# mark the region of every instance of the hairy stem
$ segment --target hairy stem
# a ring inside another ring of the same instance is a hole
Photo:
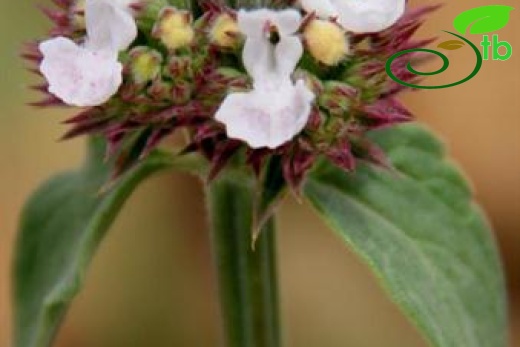
[[[224,177],[210,184],[207,192],[212,226],[212,242],[219,286],[222,318],[224,326],[224,332],[228,347],[280,347],[280,337],[275,246],[275,230],[273,220],[268,221],[253,250],[251,246],[252,234],[253,186],[246,180],[240,180]]]

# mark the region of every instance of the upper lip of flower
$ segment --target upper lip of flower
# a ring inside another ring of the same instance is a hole
[[[243,52],[243,62],[247,71],[252,78],[256,87],[262,84],[269,85],[283,81],[288,81],[303,53],[303,46],[299,38],[294,34],[300,26],[301,20],[299,13],[293,10],[287,10],[278,12],[263,9],[249,12],[242,10],[238,13],[238,24],[240,29],[246,36],[246,40]],[[277,34],[277,43],[273,44],[270,39],[273,29]]]
[[[119,0],[87,0],[85,8],[85,12],[87,39],[85,42],[85,47],[92,50],[106,49],[116,51],[127,49],[137,36],[137,26],[133,18],[131,10],[129,6],[131,2]]]
[[[325,18],[336,18],[341,25],[347,30],[355,32],[378,32],[388,28],[396,22],[403,14],[405,10],[406,0],[304,0],[300,0],[300,3],[305,10],[309,12],[314,12],[319,16]]]

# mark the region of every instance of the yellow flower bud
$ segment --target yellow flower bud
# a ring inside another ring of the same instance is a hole
[[[86,28],[85,15],[84,16],[85,10],[85,0],[79,0],[75,1],[71,8],[71,10],[70,14],[72,19],[72,23],[75,29],[81,30]]]
[[[326,65],[331,66],[337,65],[349,52],[349,45],[343,29],[333,22],[322,20],[312,19],[306,26],[304,30],[304,37],[307,49],[316,60]]]
[[[192,43],[195,34],[192,25],[192,17],[190,12],[182,10],[179,10],[173,7],[167,7],[162,9],[159,15],[159,18],[154,27],[152,33],[153,37],[160,39],[162,42],[168,49],[173,50],[187,46]]]
[[[225,13],[218,16],[213,25],[210,31],[210,38],[212,42],[219,46],[227,48],[234,48],[237,44],[237,39],[239,32],[237,21],[228,14]]]
[[[150,49],[146,47],[135,47],[130,53],[130,71],[134,81],[138,84],[143,84],[149,81],[153,80],[159,75],[161,71],[162,57],[160,53],[154,50]]]

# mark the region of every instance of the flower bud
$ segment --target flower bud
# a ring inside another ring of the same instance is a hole
[[[231,92],[244,92],[250,89],[250,83],[247,75],[233,68],[222,67],[211,72],[207,77],[207,83],[205,83],[202,90],[203,94],[207,96],[208,99],[216,100],[220,103],[223,95],[226,95]]]
[[[328,66],[335,66],[348,54],[349,50],[348,40],[343,29],[333,22],[322,20],[314,19],[309,21],[305,28],[303,34],[307,48],[311,55],[318,61]]]
[[[83,30],[86,28],[85,15],[85,0],[76,0],[71,7],[71,11],[70,14],[71,20],[73,27],[77,30]]]
[[[190,45],[193,41],[195,33],[192,26],[192,16],[190,12],[182,10],[179,10],[173,7],[165,7],[161,11],[152,31],[152,36],[158,39],[170,50],[175,50]]]
[[[211,42],[221,47],[228,48],[235,48],[238,42],[239,32],[237,21],[228,14],[224,13],[218,16],[215,20],[209,34]]]
[[[357,99],[358,91],[350,85],[332,81],[325,84],[323,93],[319,96],[318,101],[319,105],[326,109],[332,116],[336,116],[344,118],[347,116],[352,104]]]
[[[148,94],[153,100],[158,101],[166,101],[170,99],[172,91],[172,87],[170,83],[160,80],[161,79],[157,79],[152,82],[152,83],[148,89]]]
[[[192,58],[189,56],[172,56],[168,63],[166,72],[171,78],[175,80],[180,79],[187,79],[192,78],[193,74],[192,62]]]
[[[171,97],[172,97],[172,101],[174,105],[182,105],[186,104],[191,100],[193,92],[193,86],[190,82],[179,80],[181,81],[175,81],[174,85],[173,85]]]
[[[137,84],[144,84],[157,78],[161,71],[162,57],[160,53],[147,47],[141,46],[131,50],[130,55],[130,72],[133,79]]]

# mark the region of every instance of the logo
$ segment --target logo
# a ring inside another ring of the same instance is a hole
[[[439,51],[423,48],[419,48],[400,51],[389,58],[386,64],[386,70],[388,74],[395,82],[408,87],[420,89],[439,89],[453,87],[459,85],[468,81],[477,75],[481,68],[484,61],[492,59],[496,61],[505,61],[511,58],[513,51],[512,45],[505,41],[500,41],[498,34],[489,34],[504,28],[508,23],[510,19],[510,13],[514,8],[509,6],[501,5],[489,5],[470,9],[460,14],[454,19],[453,26],[458,33],[448,31],[444,31],[455,38],[441,43],[436,48],[453,51],[468,46],[473,50],[476,56],[476,64],[472,72],[466,77],[456,82],[444,85],[436,86],[422,86],[400,80],[392,71],[392,63],[398,58],[406,54],[420,52],[433,54],[441,58],[443,63],[442,67],[435,71],[429,72],[423,72],[415,70],[409,61],[405,69],[414,74],[420,76],[429,76],[439,74],[447,70],[450,64],[447,56]],[[483,35],[480,45],[482,48],[482,54],[477,46],[464,36],[468,34],[479,35]]]

